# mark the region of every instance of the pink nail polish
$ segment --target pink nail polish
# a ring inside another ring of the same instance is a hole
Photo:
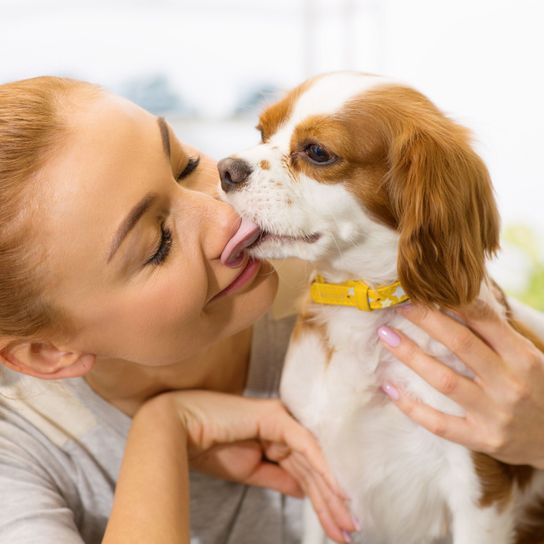
[[[392,347],[396,347],[400,345],[401,340],[400,336],[392,329],[386,326],[381,326],[378,330],[378,336],[387,344]]]
[[[400,397],[399,391],[393,386],[387,383],[385,383],[382,387],[382,389],[386,395],[394,401],[398,400]]]
[[[361,524],[361,523],[358,517],[354,515],[352,515],[353,522],[357,532],[360,532],[362,527]]]
[[[344,542],[349,543],[351,543],[351,537],[349,533],[347,531],[343,530],[342,533],[344,540]]]

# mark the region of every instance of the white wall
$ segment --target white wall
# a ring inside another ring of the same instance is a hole
[[[156,71],[168,73],[177,87],[207,123],[177,123],[183,137],[219,156],[254,141],[253,118],[245,122],[224,121],[241,95],[254,85],[270,83],[287,88],[315,71],[343,68],[382,72],[406,81],[420,89],[448,113],[474,130],[480,151],[491,169],[505,223],[524,221],[544,232],[544,215],[541,211],[544,194],[544,176],[541,164],[544,82],[543,74],[544,32],[544,2],[538,0],[95,0],[0,0],[0,81],[46,73],[67,74],[96,81],[115,89],[125,78]]]

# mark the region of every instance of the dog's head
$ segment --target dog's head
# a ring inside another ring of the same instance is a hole
[[[485,271],[485,258],[498,249],[498,216],[486,167],[471,147],[468,131],[449,119],[419,92],[380,77],[356,73],[334,73],[317,77],[302,84],[263,112],[258,125],[263,140],[256,147],[222,160],[219,166],[224,197],[242,216],[256,223],[264,232],[250,251],[254,256],[266,258],[298,257],[374,281],[399,279],[414,301],[439,304],[450,307],[465,304],[477,296]]]

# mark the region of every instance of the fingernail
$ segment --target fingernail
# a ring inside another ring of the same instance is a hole
[[[378,336],[387,344],[392,347],[396,347],[400,344],[401,340],[400,336],[390,328],[386,326],[381,326],[378,330]]]
[[[349,533],[347,531],[343,530],[342,529],[342,533],[344,540],[344,542],[349,543],[351,543],[351,537]]]
[[[382,387],[382,389],[386,395],[390,398],[395,401],[399,399],[400,397],[399,391],[393,386],[387,383],[385,383]]]
[[[354,515],[352,515],[352,519],[357,532],[360,532],[362,527],[361,528],[361,523],[358,517]]]

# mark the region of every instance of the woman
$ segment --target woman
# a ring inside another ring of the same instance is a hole
[[[312,498],[331,537],[343,542],[355,528],[344,498],[328,475],[314,438],[291,419],[276,401],[235,398],[247,388],[263,396],[272,396],[288,330],[285,323],[269,326],[281,345],[275,355],[251,339],[251,325],[268,310],[277,289],[277,277],[268,262],[252,266],[248,276],[247,257],[233,269],[221,264],[220,254],[241,221],[229,206],[197,190],[216,185],[215,164],[180,143],[166,123],[132,104],[88,84],[52,78],[41,78],[0,86],[0,315],[0,354],[3,365],[0,431],[0,542],[102,542],[126,542],[187,542],[189,538],[188,465],[232,481],[270,488],[298,497],[307,494]],[[298,505],[278,494],[191,473],[191,529],[195,542],[296,542],[298,538]]]
[[[251,333],[251,325],[268,310],[277,289],[277,277],[268,263],[251,264],[246,257],[232,269],[222,264],[219,256],[240,224],[231,207],[197,190],[212,192],[217,180],[214,164],[178,141],[166,123],[130,103],[87,84],[47,77],[0,86],[0,356],[5,368],[0,400],[0,487],[3,499],[0,514],[1,542],[189,542],[213,543],[298,542],[300,531],[298,504],[274,492],[245,484],[270,488],[295,496],[309,494],[330,537],[347,542],[358,523],[350,518],[346,501],[329,476],[312,437],[295,423],[275,401],[239,398],[241,392],[270,397],[275,390],[291,321],[263,318]],[[514,429],[523,429],[531,415],[542,412],[539,397],[524,394],[524,406],[516,414]],[[409,364],[422,359],[416,347],[403,351],[408,338],[391,345]],[[392,385],[388,392],[411,416],[419,415]],[[533,350],[522,344],[515,352],[517,362],[535,358]],[[498,373],[511,372],[500,351],[494,354]],[[534,384],[544,382],[540,359],[532,378]],[[534,462],[522,450],[510,462]],[[428,377],[432,362],[415,369]],[[477,350],[469,364],[490,354]],[[445,341],[455,343],[458,331]]]

